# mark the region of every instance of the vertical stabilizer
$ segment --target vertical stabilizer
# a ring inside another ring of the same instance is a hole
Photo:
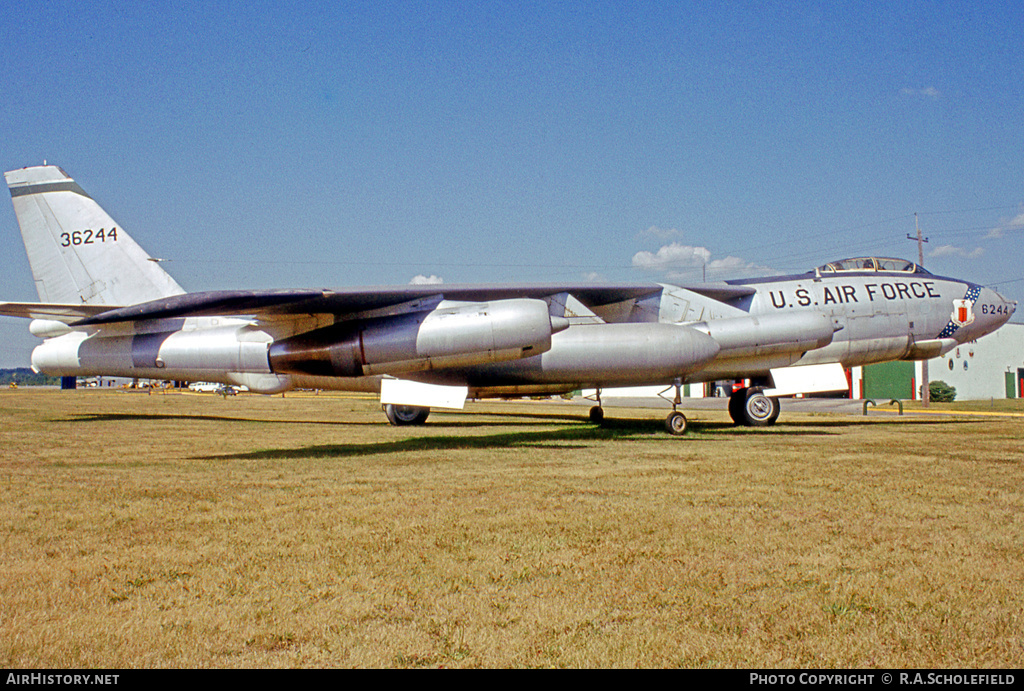
[[[58,166],[37,166],[5,173],[40,301],[47,303],[114,305],[130,305],[186,292],[78,185]]]

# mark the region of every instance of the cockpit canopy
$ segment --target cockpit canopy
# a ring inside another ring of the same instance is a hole
[[[814,272],[818,274],[831,274],[841,272],[898,272],[912,274],[920,274],[931,275],[928,271],[914,263],[903,259],[871,257],[862,257],[834,261],[819,267]]]

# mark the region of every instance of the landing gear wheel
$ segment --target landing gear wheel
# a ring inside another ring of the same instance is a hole
[[[600,425],[604,420],[604,414],[603,409],[599,406],[593,406],[589,412],[589,417],[590,421],[596,424]]]
[[[780,407],[778,398],[764,395],[762,387],[750,387],[746,392],[742,410],[743,424],[747,426],[758,427],[772,426],[776,421],[780,413]]]
[[[764,395],[762,387],[751,387],[736,391],[730,397],[728,407],[730,416],[737,425],[760,427],[770,426],[775,423],[780,413],[780,407],[778,398]]]
[[[670,434],[678,436],[685,434],[688,428],[688,423],[684,415],[678,411],[674,411],[666,417],[665,425],[666,429]]]
[[[383,408],[389,423],[395,426],[418,425],[424,424],[431,409],[424,407],[387,404]]]

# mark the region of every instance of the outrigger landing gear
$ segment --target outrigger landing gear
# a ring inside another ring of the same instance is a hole
[[[673,409],[665,421],[665,427],[668,432],[673,435],[680,436],[685,434],[688,428],[688,422],[683,413],[677,410],[677,406],[681,404],[681,382],[677,379],[674,383],[675,395],[672,403]]]
[[[688,422],[684,414],[675,408],[682,403],[681,394],[681,384],[678,380],[674,383],[675,391],[675,396],[672,402],[673,410],[668,416],[665,421],[665,428],[670,434],[678,436],[685,434],[688,428]],[[594,399],[598,403],[590,409],[589,414],[590,421],[597,425],[601,425],[605,418],[600,396],[601,391],[599,387],[595,391]]]
[[[688,422],[685,417],[684,414],[678,411],[674,411],[666,417],[665,425],[666,429],[670,434],[678,436],[684,435],[688,428]]]
[[[385,404],[384,409],[385,414],[390,424],[395,426],[418,425],[424,424],[430,412],[430,408],[424,407],[390,404]]]
[[[735,391],[730,397],[728,405],[730,416],[737,425],[756,427],[772,426],[780,415],[780,406],[778,398],[765,395],[763,387],[750,387]]]

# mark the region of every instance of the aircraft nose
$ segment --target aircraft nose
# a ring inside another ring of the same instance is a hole
[[[975,311],[988,328],[985,333],[992,331],[1006,323],[1014,313],[1017,305],[1016,301],[1009,300],[996,291],[989,288],[982,288],[976,306]]]
[[[968,282],[964,299],[953,300],[953,311],[946,326],[940,334],[939,338],[951,337],[961,343],[972,341],[995,331],[1008,321],[1014,313],[1017,305],[1016,301],[1009,300],[992,289]]]

